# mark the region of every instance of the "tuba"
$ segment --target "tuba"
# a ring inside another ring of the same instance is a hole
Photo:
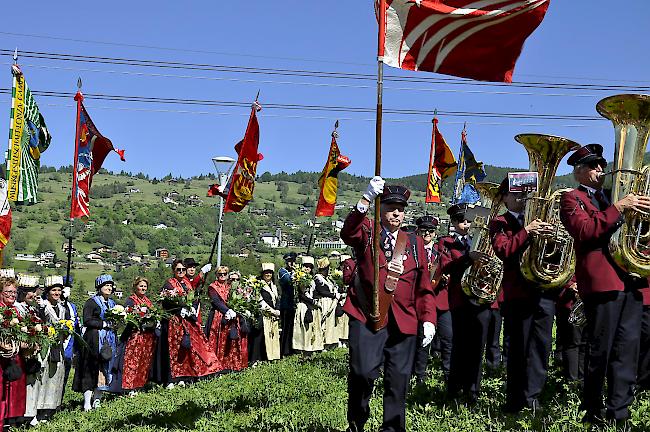
[[[497,298],[501,289],[501,284],[503,276],[503,263],[494,253],[489,234],[489,221],[497,215],[501,207],[501,201],[498,196],[498,184],[486,182],[476,183],[476,188],[484,201],[483,205],[489,209],[489,215],[477,214],[471,224],[470,231],[472,238],[472,246],[470,250],[482,253],[483,259],[479,261],[474,261],[470,267],[464,271],[461,283],[464,293],[482,304],[493,303]]]
[[[573,247],[573,239],[566,230],[560,220],[560,198],[565,189],[552,192],[551,189],[555,174],[560,162],[567,153],[581,147],[578,143],[562,137],[538,134],[520,134],[514,138],[525,147],[528,153],[530,162],[530,172],[538,172],[538,191],[526,201],[525,221],[526,225],[534,220],[539,219],[554,226],[554,231],[551,235],[533,237],[528,248],[523,252],[520,262],[522,275],[528,280],[535,283],[542,289],[551,289],[563,286],[573,275],[575,268],[575,253]]]
[[[643,159],[650,132],[650,96],[646,95],[623,94],[605,98],[595,106],[599,114],[613,122],[615,129],[615,151],[612,170],[612,202],[616,202],[631,193],[650,196],[650,165],[643,166]],[[642,277],[650,276],[650,215],[631,209],[626,209],[623,214],[623,223],[610,239],[609,252],[615,263],[623,270],[630,274]]]

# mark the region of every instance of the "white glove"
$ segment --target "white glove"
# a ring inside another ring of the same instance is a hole
[[[71,291],[71,287],[65,286],[62,291],[62,296],[66,299],[68,299],[70,297]]]
[[[44,300],[41,296],[37,296],[36,299],[36,304],[41,308],[45,306]]]
[[[190,313],[186,308],[182,308],[180,314],[181,318],[185,318],[189,316],[190,314]]]
[[[207,263],[209,264],[206,264],[200,269],[203,274],[207,274],[212,268],[212,264],[211,263]]]
[[[380,195],[383,191],[385,182],[383,178],[379,176],[374,176],[370,181],[368,187],[366,191],[363,195],[363,198],[372,203],[376,197]]]
[[[236,312],[231,309],[229,309],[225,314],[224,316],[227,321],[234,319],[236,316]]]
[[[435,335],[436,330],[434,324],[430,322],[424,322],[423,325],[423,331],[424,337],[422,343],[422,347],[427,347],[432,341]]]

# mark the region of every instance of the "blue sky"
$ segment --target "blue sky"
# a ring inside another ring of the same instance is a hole
[[[375,74],[376,24],[371,0],[304,1],[166,2],[116,0],[97,2],[32,2],[30,11],[20,11],[21,19],[6,19],[0,31],[0,48],[20,50],[209,64]],[[84,93],[250,102],[260,88],[260,104],[287,104],[374,107],[376,94],[373,82],[181,70],[165,70],[137,67],[66,62],[18,57],[31,89],[74,93],[78,76],[82,76]],[[646,29],[650,3],[638,0],[616,8],[603,0],[584,2],[552,0],[545,21],[528,40],[514,73],[514,81],[642,86],[650,84]],[[112,170],[142,171],[159,177],[169,173],[186,176],[213,171],[211,156],[234,155],[233,145],[243,136],[249,110],[244,108],[168,105],[94,100],[88,97],[85,104],[99,130],[127,153],[127,162],[122,164],[116,154],[109,157],[104,166]],[[374,172],[374,114],[319,111],[288,111],[268,108],[259,113],[261,133],[260,150],[265,156],[257,171],[320,171],[324,163],[334,120],[341,118],[339,146],[352,160],[350,173],[370,175]],[[595,116],[595,103],[612,91],[456,86],[445,84],[409,84],[385,83],[384,108],[401,109],[571,115]],[[477,158],[489,164],[527,168],[526,151],[512,139],[517,133],[534,132],[562,135],[582,143],[601,142],[609,160],[613,152],[613,128],[608,121],[493,119],[466,117],[440,117],[440,128],[455,153],[458,148],[463,121],[468,123],[468,141]],[[426,172],[432,127],[429,116],[404,116],[385,114],[382,174],[394,177]],[[58,166],[72,163],[75,111],[74,100],[41,97],[36,98],[54,138],[51,147],[43,155],[44,164]],[[386,74],[434,80],[441,75],[402,71],[386,67]],[[0,100],[8,116],[0,124],[0,136],[8,136],[10,96],[2,93]],[[2,88],[11,87],[10,55],[4,55],[1,62],[5,72]],[[563,162],[560,172],[568,172]]]

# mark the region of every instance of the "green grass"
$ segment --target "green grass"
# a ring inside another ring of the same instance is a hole
[[[347,350],[340,349],[306,358],[294,357],[272,363],[264,363],[241,372],[203,381],[188,387],[169,390],[156,387],[133,398],[122,397],[105,400],[100,409],[86,413],[80,412],[81,396],[71,392],[66,393],[65,408],[49,422],[38,427],[33,431],[108,431],[117,430],[140,431],[329,431],[344,430],[346,426],[346,402]],[[575,387],[559,379],[557,371],[552,371],[541,399],[546,410],[544,415],[534,416],[529,410],[515,416],[502,414],[499,409],[504,399],[504,377],[485,378],[479,403],[470,408],[460,403],[445,400],[439,365],[434,361],[426,386],[412,390],[407,401],[407,430],[427,432],[468,431],[585,431],[589,428],[580,422],[582,414],[578,409],[579,403]],[[646,431],[650,429],[650,401],[647,393],[641,393],[632,407],[631,431]],[[371,416],[365,430],[377,431],[381,424],[381,403],[382,385],[379,379],[371,404]],[[610,426],[599,430],[614,432],[615,428]]]

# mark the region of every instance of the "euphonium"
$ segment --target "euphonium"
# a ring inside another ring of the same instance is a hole
[[[554,231],[549,235],[532,237],[529,246],[523,253],[520,261],[522,275],[528,280],[535,283],[542,289],[550,289],[562,286],[571,278],[575,269],[575,253],[573,247],[573,239],[568,233],[561,222],[559,216],[559,205],[561,194],[566,190],[551,191],[553,182],[559,163],[567,153],[581,147],[578,143],[562,137],[538,134],[520,134],[514,138],[527,149],[530,163],[530,172],[538,172],[538,190],[532,197],[528,198],[525,213],[525,226],[537,218],[554,226]]]
[[[609,97],[599,101],[596,107],[599,114],[613,122],[615,129],[615,151],[612,170],[613,177],[611,202],[616,202],[631,193],[639,195],[650,196],[650,165],[642,166],[650,131],[650,96],[646,95],[623,94]],[[642,277],[650,276],[650,249],[648,245],[650,238],[650,215],[631,209],[627,209],[623,212],[624,222],[612,236],[609,243],[609,251],[615,263],[626,272]]]
[[[465,294],[481,303],[492,303],[496,300],[501,289],[501,283],[503,275],[503,263],[494,253],[489,234],[489,221],[498,214],[501,206],[501,201],[498,197],[498,184],[485,182],[477,183],[476,187],[484,201],[483,205],[490,209],[488,216],[482,215],[477,215],[471,224],[470,231],[472,238],[472,246],[470,250],[478,252],[482,254],[483,259],[474,261],[470,267],[464,272],[462,280],[462,287]]]

